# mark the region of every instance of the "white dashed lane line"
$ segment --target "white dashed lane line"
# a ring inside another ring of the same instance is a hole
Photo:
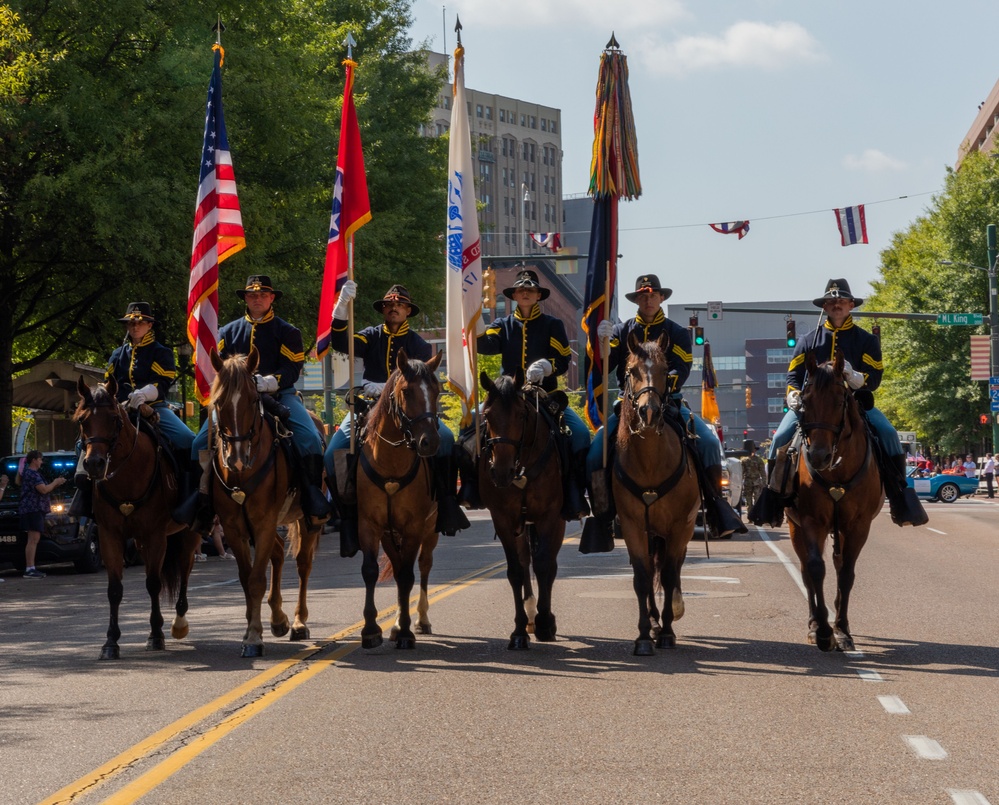
[[[941,531],[928,526],[927,525],[926,530],[942,536],[947,536],[946,532]]]
[[[941,760],[947,757],[947,753],[937,741],[925,736],[917,735],[904,735],[902,737],[919,758],[929,760]]]
[[[912,714],[900,698],[896,696],[884,695],[879,695],[877,698],[887,713],[891,714],[904,715]]]

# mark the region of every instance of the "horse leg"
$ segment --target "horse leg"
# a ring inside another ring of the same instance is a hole
[[[109,603],[110,613],[106,639],[99,656],[100,660],[116,660],[120,658],[120,650],[118,642],[121,635],[119,624],[119,610],[123,595],[122,575],[123,571],[123,537],[100,531],[101,554],[105,565],[108,579],[107,595]]]
[[[535,635],[538,640],[544,642],[551,642],[556,639],[557,631],[556,617],[552,611],[552,592],[557,573],[557,552],[564,536],[564,520],[553,518],[547,522],[531,525],[534,541],[533,564],[538,586],[538,604],[535,622]]]
[[[855,646],[849,627],[848,610],[850,596],[855,579],[855,566],[861,550],[866,541],[867,533],[851,538],[841,534],[842,546],[842,555],[834,558],[837,574],[837,593],[835,602],[836,614],[834,629],[835,648],[840,651],[855,651]]]
[[[809,623],[808,642],[817,645],[821,651],[830,651],[833,647],[833,631],[828,621],[828,614],[824,599],[823,587],[825,576],[825,565],[822,553],[825,540],[813,538],[810,534],[802,534],[792,525],[792,542],[799,559],[802,579],[808,593],[809,609]]]
[[[411,629],[412,625],[410,607],[410,599],[415,581],[415,556],[409,557],[404,554],[400,557],[399,566],[395,566],[395,576],[397,587],[397,599],[398,613],[397,627],[395,631],[396,648],[409,650],[415,648],[415,636]]]
[[[171,634],[174,639],[184,639],[189,633],[189,624],[186,616],[189,606],[187,594],[190,574],[193,568],[195,547],[202,541],[200,535],[188,529],[173,538],[181,540],[181,548],[179,557],[181,581],[175,608],[176,615],[171,626]]]
[[[654,645],[651,636],[651,621],[649,613],[648,601],[652,590],[652,581],[650,564],[647,557],[634,556],[632,560],[633,572],[633,586],[639,605],[639,618],[638,623],[639,635],[635,642],[633,654],[637,656],[652,656],[654,652]]]
[[[272,635],[280,638],[289,632],[290,624],[287,615],[283,612],[282,605],[283,601],[281,591],[282,573],[284,561],[284,542],[277,533],[276,524],[271,532],[273,536],[270,553],[271,574],[267,600],[271,611],[270,628]]]
[[[310,638],[310,632],[307,625],[309,613],[307,603],[307,592],[319,531],[309,531],[305,522],[298,521],[289,525],[288,534],[292,544],[295,548],[295,555],[299,581],[299,591],[295,614],[294,623],[291,629],[290,640],[306,640]]]
[[[660,582],[665,595],[662,617],[662,626],[656,642],[657,648],[676,648],[676,636],[672,626],[674,622],[683,616],[685,610],[681,590],[681,570],[685,555],[685,550],[678,556],[667,550],[665,539],[657,546]]]
[[[420,634],[433,635],[431,623],[428,616],[429,610],[429,602],[428,591],[429,577],[433,564],[433,552],[438,536],[435,532],[431,538],[427,539],[421,547],[419,556],[420,578],[420,595],[417,609],[418,615],[417,630]]]
[[[507,561],[507,578],[513,594],[515,611],[515,628],[509,638],[508,650],[528,650],[530,642],[528,631],[529,620],[525,605],[525,588],[530,586],[529,560],[527,554],[526,541],[520,537],[527,537],[507,531],[499,534]]]
[[[257,540],[256,551],[246,568],[240,568],[240,580],[243,587],[246,605],[245,614],[247,627],[241,642],[241,657],[252,658],[263,656],[264,650],[262,631],[261,608],[267,585],[266,576],[266,568],[269,558],[259,552],[261,548],[260,540]]]
[[[160,597],[162,589],[161,569],[164,561],[165,547],[165,539],[156,544],[150,539],[144,547],[143,554],[145,561],[146,575],[145,584],[150,600],[151,607],[150,618],[150,633],[146,642],[146,650],[165,650],[165,635],[163,631],[164,619],[161,608]]]
[[[364,624],[362,631],[362,648],[371,649],[378,647],[383,642],[382,631],[377,622],[377,609],[374,596],[379,573],[378,558],[378,546],[376,541],[374,550],[364,547],[361,572],[365,587],[365,602],[363,610]]]

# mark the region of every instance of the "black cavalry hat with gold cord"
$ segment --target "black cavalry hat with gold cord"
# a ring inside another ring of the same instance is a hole
[[[541,286],[536,272],[531,270],[523,270],[517,273],[515,280],[512,286],[503,290],[503,294],[508,298],[513,299],[513,293],[518,289],[524,288],[531,289],[537,289],[540,293],[540,300],[546,299],[550,294],[550,289]]]
[[[863,298],[854,297],[851,292],[849,285],[846,279],[841,278],[837,279],[830,279],[827,283],[824,295],[813,300],[813,304],[818,307],[822,307],[828,301],[835,299],[848,299],[853,301],[855,307],[861,306],[864,302]]]
[[[245,301],[245,296],[247,292],[259,292],[264,291],[274,293],[276,302],[283,296],[283,292],[274,288],[271,281],[270,277],[266,275],[252,275],[247,278],[245,289],[236,289],[235,294]]]
[[[653,274],[646,274],[638,277],[634,292],[625,294],[626,298],[633,303],[637,301],[638,294],[643,293],[659,293],[663,295],[664,300],[669,298],[672,294],[672,290],[668,288],[662,288],[657,276]]]
[[[137,321],[142,321],[152,323],[156,323],[149,302],[132,302],[128,304],[125,314],[119,321],[126,324]]]
[[[400,302],[410,305],[410,310],[406,318],[415,316],[420,312],[420,308],[414,303],[407,288],[400,284],[395,284],[389,288],[382,299],[376,300],[373,304],[374,310],[381,313],[386,302]]]

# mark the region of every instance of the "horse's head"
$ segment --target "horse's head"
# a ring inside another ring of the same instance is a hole
[[[124,414],[116,399],[118,387],[114,377],[90,390],[81,374],[77,387],[80,398],[72,421],[79,423],[83,455],[83,465],[90,478],[99,480],[107,476],[109,456],[117,445],[119,436],[126,422]]]
[[[625,404],[631,413],[627,418],[622,417],[634,431],[651,427],[660,428],[671,387],[666,356],[668,341],[664,334],[655,342],[641,343],[633,330],[628,337],[628,358],[625,371]]]
[[[389,378],[379,400],[377,408],[393,416],[402,432],[406,445],[416,450],[417,454],[422,457],[432,456],[438,451],[440,444],[437,410],[440,387],[440,383],[435,373],[441,363],[442,355],[440,351],[428,362],[410,358],[403,347],[397,352],[396,369]],[[381,417],[373,413],[372,426]]]
[[[520,462],[521,454],[527,429],[528,405],[523,393],[524,373],[519,367],[514,376],[499,376],[495,382],[485,372],[481,373],[480,380],[487,394],[482,414],[486,427],[485,450],[492,482],[498,488],[507,488],[519,477],[523,477],[524,469]]]
[[[837,457],[839,439],[849,421],[850,405],[855,403],[844,376],[844,356],[840,350],[836,350],[833,360],[819,365],[813,352],[806,352],[805,360],[808,379],[801,393],[802,406],[798,416],[805,439],[809,463],[818,471],[830,470],[836,467],[842,459]]]
[[[249,355],[234,355],[223,360],[213,348],[211,355],[211,361],[216,373],[209,396],[210,416],[214,419],[218,440],[219,461],[227,470],[240,472],[251,468],[254,460],[254,451],[262,420],[258,393],[253,375],[259,361],[259,355],[255,347],[251,347]]]

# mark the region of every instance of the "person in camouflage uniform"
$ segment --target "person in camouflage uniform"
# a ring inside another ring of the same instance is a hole
[[[747,439],[744,443],[744,448],[749,454],[741,459],[743,475],[743,494],[747,510],[752,507],[766,483],[766,470],[764,462],[761,457],[757,455],[755,442]]]

